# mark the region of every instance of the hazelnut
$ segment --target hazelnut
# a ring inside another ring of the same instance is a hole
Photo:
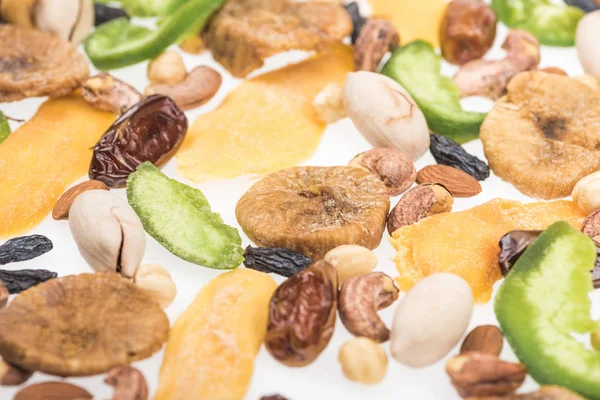
[[[173,301],[176,296],[177,292],[176,286],[167,270],[158,264],[149,264],[141,266],[137,269],[133,278],[134,284],[142,289],[146,292],[164,309],[168,307]]]
[[[373,340],[366,338],[361,337],[351,339],[343,344],[339,351],[338,358],[344,374],[349,380],[365,384],[377,384],[383,380],[387,371],[387,367],[388,361],[387,356],[383,348]]]
[[[178,52],[170,50],[172,51],[167,51],[150,62],[148,66],[147,74],[149,81],[153,84],[164,84],[173,85],[181,83],[184,81],[187,75],[187,71],[182,58]]]
[[[357,245],[342,245],[331,250],[325,255],[324,260],[336,268],[338,277],[338,281],[340,285],[350,278],[371,272],[377,265],[378,261],[374,253],[370,250],[364,247]]]

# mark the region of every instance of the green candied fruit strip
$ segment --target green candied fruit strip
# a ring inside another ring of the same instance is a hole
[[[575,44],[576,31],[578,23],[585,14],[584,11],[576,7],[557,4],[549,0],[492,0],[492,7],[501,21],[511,28],[524,30],[537,37],[541,44],[551,46],[570,47]]]
[[[600,400],[600,352],[591,350],[572,336],[573,333],[585,334],[595,330],[596,325],[590,317],[591,301],[588,295],[593,289],[591,274],[596,258],[596,246],[590,238],[574,229],[567,222],[557,222],[545,231],[519,259],[501,286],[495,300],[495,313],[505,336],[521,362],[527,366],[528,373],[540,384],[556,385],[568,388],[591,400]]]
[[[383,68],[382,73],[400,83],[411,95],[425,116],[430,130],[434,132],[448,137],[461,144],[478,138],[480,127],[486,115],[485,113],[471,112],[463,110],[460,104],[460,93],[452,79],[440,74],[441,56],[437,55],[432,45],[424,41],[417,40],[394,50],[390,59]]]
[[[147,162],[142,164],[128,178],[126,190],[129,203],[139,216],[146,232],[172,253],[181,258],[196,264],[215,269],[230,269],[238,267],[243,262],[243,250],[241,246],[241,237],[236,229],[225,224],[219,214],[212,212],[208,201],[201,191],[169,178],[151,163]]]
[[[10,135],[11,131],[11,129],[8,120],[2,112],[0,110],[0,143],[1,143]]]

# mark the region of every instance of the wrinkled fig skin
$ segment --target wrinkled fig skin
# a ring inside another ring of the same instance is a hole
[[[279,361],[287,366],[300,367],[312,363],[326,347],[332,337],[335,325],[337,305],[337,294],[338,288],[337,275],[334,267],[325,261],[318,261],[287,280],[278,288],[271,299],[268,328],[265,343],[267,350]]]
[[[511,231],[504,235],[499,242],[500,250],[499,263],[503,277],[508,274],[519,258],[532,243],[538,238],[542,231]]]
[[[353,159],[348,165],[365,168],[378,176],[388,189],[388,196],[396,196],[405,192],[415,181],[417,173],[413,162],[410,156],[404,152],[396,149],[388,148],[376,148],[360,154]]]
[[[480,182],[488,178],[490,174],[489,166],[482,160],[470,154],[460,145],[449,138],[442,135],[435,134],[431,134],[430,139],[430,150],[437,163],[453,167],[463,171],[472,176]]]
[[[357,71],[362,70],[373,72],[377,70],[385,54],[398,46],[400,42],[399,34],[390,22],[382,19],[370,19],[362,28],[355,45],[354,50],[354,60]]]
[[[380,343],[389,341],[390,331],[376,312],[389,306],[398,298],[399,290],[395,287],[393,279],[381,272],[373,272],[364,275],[360,275],[349,279],[342,285],[338,300],[340,317],[342,322],[349,332],[358,337],[366,337]]]
[[[89,178],[103,182],[110,188],[117,188],[124,187],[128,176],[143,162],[149,161],[159,167],[170,159],[175,153],[183,141],[187,131],[188,123],[185,115],[170,98],[159,95],[154,95],[143,100],[123,114],[109,129],[95,146],[89,173]]]
[[[83,83],[81,93],[83,98],[87,103],[96,108],[105,111],[111,112],[117,115],[121,115],[136,104],[142,100],[143,96],[136,89],[122,81],[117,79],[106,73],[102,73],[90,78]]]
[[[108,374],[104,381],[106,383],[114,387],[114,392],[112,400],[148,400],[148,388],[146,380],[141,372],[137,369],[130,366],[124,366],[112,369]]]
[[[42,235],[31,235],[10,239],[0,246],[0,265],[4,265],[10,263],[30,260],[40,256],[52,250],[53,248],[53,244],[51,240]]]

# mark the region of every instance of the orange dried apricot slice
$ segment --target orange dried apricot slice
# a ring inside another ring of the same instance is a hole
[[[34,117],[10,135],[0,146],[0,238],[12,237],[25,232],[41,222],[51,211],[58,198],[72,182],[80,178],[87,172],[92,156],[92,149],[94,145],[115,119],[113,114],[96,110],[84,102],[79,96],[72,96],[48,100],[41,105]]]
[[[312,156],[318,145],[326,126],[318,117],[312,105],[314,99],[325,86],[332,83],[342,85],[345,81],[347,73],[354,70],[351,49],[340,45],[331,51],[303,62],[250,79],[230,93],[218,109],[198,118],[190,130],[177,156],[178,171],[184,176],[196,182],[201,182],[213,179],[232,178],[246,174],[262,174],[297,165]]]
[[[189,308],[177,319],[170,332],[160,376],[158,391],[154,400],[201,400],[242,400],[246,392],[252,376],[255,358],[265,338],[268,320],[269,302],[277,286],[274,280],[266,274],[245,268],[240,268],[219,276],[213,280],[201,290]]]
[[[565,220],[579,230],[585,217],[571,201],[540,202],[527,204],[522,204],[518,202],[497,199],[465,211],[435,215],[422,220],[416,224],[404,227],[394,232],[391,242],[397,251],[395,260],[399,274],[397,282],[401,290],[408,291],[415,283],[432,274],[442,272],[454,273],[465,279],[471,286],[475,300],[480,303],[489,301],[494,283],[502,278],[498,262],[499,247],[498,242],[505,233],[516,229],[541,230],[560,220]]]

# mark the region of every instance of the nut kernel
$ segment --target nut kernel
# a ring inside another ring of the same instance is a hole
[[[343,344],[340,348],[338,358],[344,374],[349,380],[365,384],[377,384],[383,380],[387,371],[387,367],[388,361],[387,356],[383,348],[373,340],[361,337],[351,339]]]
[[[163,267],[157,264],[148,264],[138,267],[134,276],[134,284],[142,289],[147,293],[164,309],[168,307],[173,301],[176,296],[177,292],[176,286],[167,270]]]
[[[372,271],[377,265],[377,259],[374,253],[370,250],[362,246],[356,245],[342,245],[331,250],[325,255],[324,260],[335,267],[338,275],[338,281],[340,286],[349,278],[368,273]]]
[[[149,81],[153,84],[168,84],[173,85],[178,84],[184,81],[187,75],[187,71],[182,58],[176,51],[167,51],[150,62],[148,66],[147,74]]]
[[[572,191],[572,196],[579,209],[585,214],[589,214],[600,208],[600,170],[579,180]]]

